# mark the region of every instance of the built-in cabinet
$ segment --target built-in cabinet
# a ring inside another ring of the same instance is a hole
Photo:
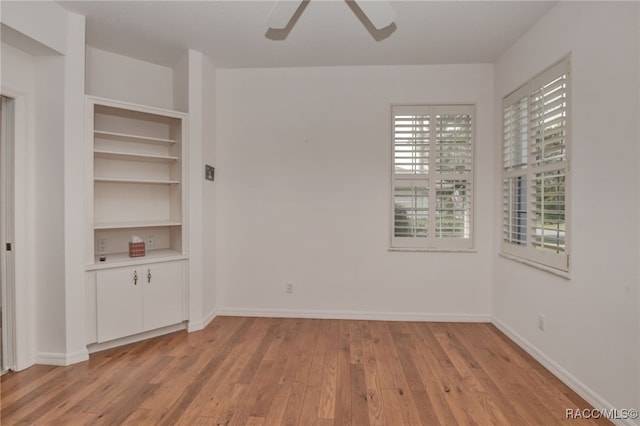
[[[186,201],[186,115],[180,112],[165,110],[87,96],[87,175],[91,179],[87,188],[87,266],[88,343],[101,343],[180,323],[187,318],[185,303],[187,290],[186,281],[187,244]],[[129,243],[138,238],[145,243],[145,256],[129,257]]]
[[[160,328],[181,322],[183,318],[184,293],[182,284],[184,280],[184,262],[178,261],[163,263],[151,263],[129,267],[107,269],[96,272],[97,330],[97,342],[99,343]]]

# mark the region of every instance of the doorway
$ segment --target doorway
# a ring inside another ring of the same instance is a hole
[[[0,375],[14,368],[14,330],[13,326],[14,310],[14,249],[13,245],[14,235],[14,139],[15,111],[14,99],[0,95],[0,288],[0,333],[1,337],[0,350]]]

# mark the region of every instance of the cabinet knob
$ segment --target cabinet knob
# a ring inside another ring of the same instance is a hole
[[[138,278],[137,271],[138,270],[134,271],[134,285],[137,285]]]
[[[150,272],[150,269],[148,269],[148,273],[147,277],[148,279],[148,283],[152,282],[151,281],[152,276]]]

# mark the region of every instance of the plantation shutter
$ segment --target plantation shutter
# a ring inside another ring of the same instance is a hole
[[[568,171],[567,152],[567,131],[568,61],[563,61],[535,78],[532,83],[532,93],[530,97],[530,152],[532,167],[531,175],[533,213],[531,229],[531,241],[537,252],[535,257],[556,268],[568,269],[566,254],[566,179]]]
[[[468,249],[472,247],[473,163],[474,109],[472,105],[431,105],[427,106],[393,106],[392,111],[393,166],[393,218],[391,240],[392,247],[405,248],[458,249]]]
[[[435,238],[469,239],[471,230],[471,203],[472,197],[471,178],[473,153],[472,148],[472,118],[471,111],[462,111],[457,108],[443,108],[436,116],[436,183],[436,219]]]
[[[503,102],[503,239],[505,243],[521,246],[526,244],[527,234],[527,172],[528,150],[528,87],[524,87],[509,95]]]
[[[568,120],[569,59],[565,59],[545,71],[503,100],[503,252],[516,255],[564,271],[568,271],[568,195],[569,179],[568,154],[569,129]]]

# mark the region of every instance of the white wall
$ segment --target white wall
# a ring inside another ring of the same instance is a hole
[[[202,198],[203,180],[202,151],[204,135],[203,130],[203,55],[199,52],[190,49],[187,53],[188,67],[188,77],[189,147],[188,177],[189,193],[188,203],[189,215],[189,279],[190,283],[189,290],[189,332],[204,327],[203,318],[203,260],[202,256],[203,240],[203,223]]]
[[[53,1],[3,1],[1,5],[1,21],[6,24],[19,33],[26,35],[31,39],[46,46],[61,54],[65,54],[67,46],[67,34],[65,30],[67,23],[67,12],[61,7]]]
[[[571,104],[573,139],[571,162],[573,182],[572,191],[571,280],[567,280],[494,255],[495,277],[493,296],[495,320],[513,337],[528,345],[537,356],[570,381],[596,405],[623,408],[636,408],[639,400],[639,320],[638,316],[639,254],[639,154],[638,149],[639,75],[638,3],[564,2],[557,5],[522,38],[503,54],[495,64],[496,110],[496,135],[500,134],[500,98],[570,51],[572,55],[572,93]],[[544,333],[537,329],[537,313],[545,314],[546,324]],[[497,136],[494,149],[497,165],[501,154],[500,140]],[[494,192],[500,194],[499,168],[496,168]],[[500,229],[499,214],[495,214],[494,229]],[[495,232],[497,248],[499,234]]]
[[[133,58],[87,46],[86,51],[86,94],[138,104],[168,109],[174,109],[173,94],[173,68],[154,64]]]
[[[63,153],[64,157],[64,183],[65,277],[64,281],[66,338],[63,364],[68,364],[88,359],[86,340],[85,273],[84,269],[86,229],[83,225],[85,218],[85,186],[88,182],[85,172],[86,135],[84,122],[76,118],[85,115],[85,17],[72,13],[67,13],[67,47],[65,57],[65,68],[64,81],[65,93],[64,102],[65,132]]]
[[[217,182],[204,181],[202,191],[202,215],[203,225],[202,229],[203,247],[203,289],[202,293],[203,307],[203,313],[205,321],[215,315],[217,305],[216,294],[216,272],[217,268],[216,249],[217,234],[216,229],[216,201],[217,197],[216,188]],[[214,65],[208,57],[204,56],[202,64],[203,68],[203,98],[202,113],[203,121],[202,162],[200,172],[204,173],[202,165],[207,164],[215,166],[217,161],[216,152],[216,130],[217,126],[216,111],[216,73]]]
[[[56,57],[38,57],[35,62],[35,96],[36,104],[34,133],[33,168],[35,187],[34,224],[34,240],[35,256],[32,260],[35,274],[36,290],[36,353],[65,353],[65,264],[64,249],[65,239],[64,216],[64,127],[64,56]]]
[[[173,109],[188,113],[189,107],[189,91],[188,93],[189,85],[189,52],[185,51],[182,57],[174,65],[172,71]]]
[[[492,204],[493,73],[491,65],[371,67],[217,70],[216,186],[218,307],[220,312],[334,316],[440,319],[488,319],[490,311],[492,241],[490,231]],[[389,252],[390,212],[390,107],[391,103],[449,103],[477,102],[476,229],[477,253],[427,253]],[[284,294],[287,281],[294,283],[294,294]]]
[[[189,248],[190,313],[189,331],[203,328],[215,315],[216,300],[215,275],[215,192],[213,183],[204,180],[204,164],[208,161],[211,165],[215,148],[215,69],[210,59],[195,50],[188,50],[174,67],[174,99],[175,107],[189,112]]]
[[[216,300],[215,273],[215,187],[213,183],[204,180],[204,163],[213,164],[215,149],[215,69],[210,59],[195,50],[188,50],[173,68],[173,92],[174,108],[189,112],[189,243],[190,318],[189,330],[193,331],[203,327],[215,317]]]

